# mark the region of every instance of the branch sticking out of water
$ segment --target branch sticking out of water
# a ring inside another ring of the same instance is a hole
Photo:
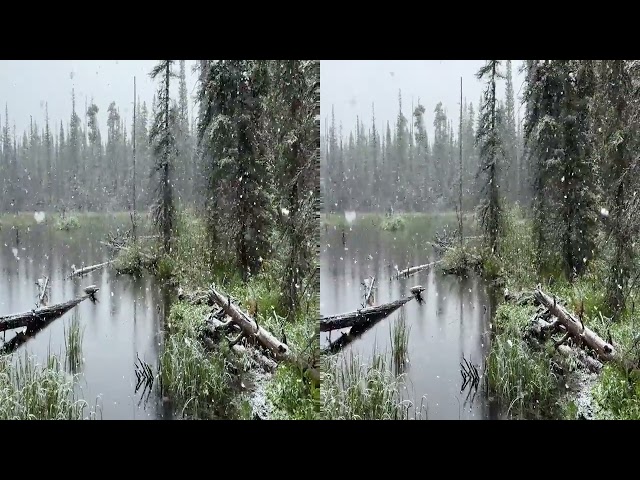
[[[469,385],[471,390],[476,391],[479,385],[480,377],[478,372],[477,367],[470,362],[463,356],[463,360],[460,364],[461,370],[460,370],[463,380],[463,384],[461,388],[461,392],[465,390]]]

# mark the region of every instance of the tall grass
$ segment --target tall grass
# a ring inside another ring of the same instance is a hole
[[[83,361],[82,345],[84,333],[84,327],[80,325],[80,322],[77,310],[73,315],[72,319],[68,327],[64,327],[65,354],[66,367],[74,373]]]
[[[398,374],[402,373],[408,359],[408,350],[409,336],[411,328],[407,324],[404,309],[401,309],[397,317],[394,321],[390,333],[390,340],[392,356],[392,361],[395,373]]]
[[[48,356],[44,365],[38,364],[34,357],[30,357],[25,353],[24,358],[15,359],[10,356],[0,357],[0,419],[37,419],[41,420],[54,419],[72,419],[95,418],[95,412],[89,410],[88,405],[85,401],[76,399],[74,392],[74,377],[69,377],[63,370],[57,357],[52,355]]]
[[[230,412],[233,394],[232,375],[228,372],[225,352],[221,350],[206,351],[199,339],[204,323],[206,308],[190,306],[184,303],[173,304],[169,317],[169,330],[165,338],[164,348],[160,358],[160,378],[163,391],[177,404],[182,415],[191,418],[213,418]]]
[[[402,384],[401,380],[392,373],[389,362],[385,356],[374,351],[371,360],[367,365],[351,351],[339,360],[330,357],[323,359],[323,376],[321,392],[322,417],[328,419],[351,420],[383,420],[406,419],[412,418],[410,411],[412,407],[412,403],[402,398],[401,390]],[[414,417],[420,419],[423,410],[422,405],[420,410]]]

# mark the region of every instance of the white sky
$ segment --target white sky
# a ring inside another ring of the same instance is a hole
[[[129,137],[133,112],[133,78],[136,77],[137,93],[141,103],[145,100],[150,113],[152,100],[157,88],[157,83],[151,80],[149,73],[156,64],[158,60],[0,60],[0,122],[4,127],[5,117],[5,103],[8,107],[10,126],[15,122],[17,134],[21,139],[23,131],[29,127],[31,114],[37,122],[39,127],[44,126],[45,110],[45,102],[48,102],[50,124],[56,133],[62,119],[65,131],[71,115],[71,91],[75,86],[76,102],[76,110],[84,124],[85,96],[90,104],[92,96],[99,109],[98,118],[102,137],[106,138],[107,109],[111,101],[115,101],[120,110],[120,115],[124,117]],[[195,92],[196,75],[192,73],[193,60],[185,61],[188,94],[190,98]],[[178,79],[171,87],[171,96],[177,99],[178,89]],[[175,74],[179,73],[179,65],[176,61]]]
[[[393,131],[398,112],[398,89],[402,90],[403,112],[406,118],[411,118],[411,104],[417,105],[419,97],[426,109],[425,122],[429,138],[433,138],[434,108],[440,100],[447,111],[447,117],[458,125],[460,96],[460,76],[463,80],[463,97],[474,104],[475,114],[484,85],[474,76],[483,64],[484,60],[322,60],[321,65],[321,131],[324,135],[326,117],[330,127],[332,104],[335,108],[336,128],[343,122],[343,135],[347,138],[349,131],[355,130],[356,118],[358,114],[368,127],[371,123],[372,102],[375,102],[376,125],[379,131],[385,131],[387,119]],[[524,76],[518,72],[522,60],[513,60],[512,67],[514,91],[517,97],[521,95]],[[516,98],[516,113],[520,112],[520,119],[524,111]],[[498,94],[504,99],[504,80]],[[503,74],[507,68],[503,62]]]

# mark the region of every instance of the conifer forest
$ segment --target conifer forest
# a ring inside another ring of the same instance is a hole
[[[325,371],[321,399],[323,414],[329,418],[414,419],[640,419],[637,300],[640,271],[635,240],[640,226],[638,156],[640,145],[635,123],[640,116],[640,62],[628,60],[455,61],[466,76],[450,74],[452,68],[425,61],[384,61],[386,79],[375,79],[388,94],[367,97],[369,116],[354,98],[350,118],[341,92],[358,87],[341,83],[323,61],[323,96],[321,152],[321,347]],[[409,92],[397,88],[395,119],[389,115],[391,85],[416,84],[412,71],[431,87],[446,94],[447,104],[419,87]],[[332,67],[349,79],[348,66]],[[378,67],[360,62],[360,69],[370,71]]]
[[[317,319],[319,280],[318,258],[320,62],[305,60],[28,61],[0,61],[0,101],[3,107],[0,124],[0,419],[312,419],[320,417],[320,385]]]
[[[623,60],[0,60],[0,419],[499,420],[546,419],[640,419],[640,265],[636,240],[640,231],[640,61]]]

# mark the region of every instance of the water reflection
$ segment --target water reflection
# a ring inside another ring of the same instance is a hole
[[[475,277],[464,279],[444,275],[432,269],[405,278],[390,279],[397,265],[400,269],[436,260],[433,250],[425,241],[431,239],[439,225],[425,226],[418,231],[400,232],[384,232],[374,225],[353,225],[347,236],[346,248],[342,245],[340,229],[322,229],[321,248],[321,315],[330,315],[356,310],[361,304],[364,290],[360,283],[368,276],[376,276],[376,303],[380,304],[396,300],[408,294],[411,287],[417,285],[425,287],[423,305],[413,300],[403,307],[407,325],[410,329],[408,345],[408,361],[404,368],[410,398],[419,404],[423,395],[428,405],[429,419],[474,419],[493,418],[497,415],[489,405],[485,394],[481,391],[468,397],[469,390],[461,391],[463,380],[459,369],[464,357],[481,371],[490,344],[486,334],[489,330],[490,317],[495,303],[483,281]],[[393,324],[398,318],[398,312],[379,321],[363,334],[350,336],[341,341],[348,345],[343,352],[352,351],[370,359],[373,350],[391,352],[390,336]],[[327,348],[329,335],[322,332],[321,345]],[[331,334],[331,340],[336,342],[342,332],[338,331]]]

